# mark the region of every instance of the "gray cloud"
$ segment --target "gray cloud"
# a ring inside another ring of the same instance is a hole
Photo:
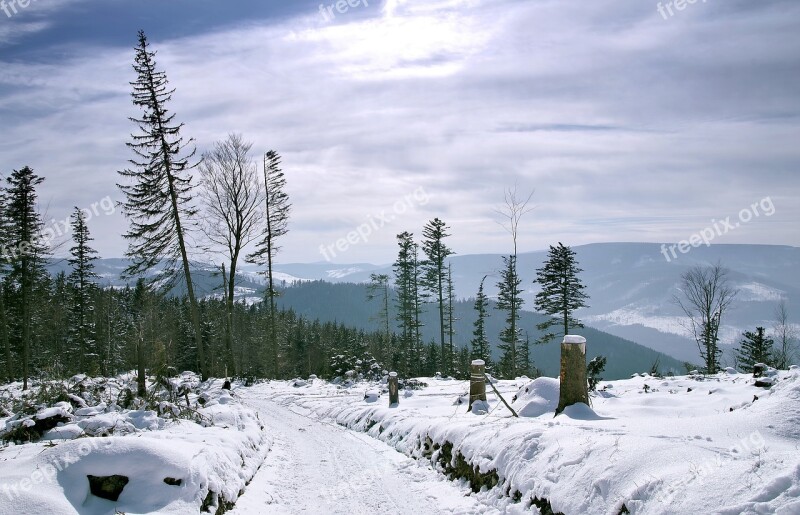
[[[338,16],[335,23],[324,23],[313,6],[306,15],[248,23],[212,32],[153,42],[176,91],[172,108],[202,150],[232,131],[240,132],[258,148],[281,151],[294,208],[291,230],[283,245],[282,260],[318,261],[317,250],[422,186],[431,202],[408,210],[364,243],[353,246],[337,260],[388,262],[395,257],[395,235],[405,229],[419,234],[426,220],[439,215],[452,225],[452,245],[458,253],[508,252],[511,241],[495,220],[504,189],[516,183],[523,192],[535,188],[537,209],[523,221],[521,248],[535,250],[557,241],[574,244],[602,241],[676,241],[767,196],[775,199],[776,213],[716,240],[721,243],[747,242],[798,245],[798,179],[800,119],[800,5],[790,2],[713,1],[695,4],[666,21],[656,11],[657,2],[505,1],[441,2],[392,0],[385,9]],[[0,71],[0,112],[5,130],[0,145],[0,168],[4,173],[29,163],[47,178],[42,196],[55,216],[108,195],[117,196],[115,171],[127,165],[128,116],[135,114],[129,102],[133,33],[124,46],[72,46],[65,58],[47,62],[3,62]],[[125,247],[119,235],[125,221],[117,214],[95,227],[97,246],[105,256],[120,255]]]

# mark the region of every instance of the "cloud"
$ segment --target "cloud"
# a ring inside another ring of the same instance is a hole
[[[600,1],[395,1],[386,2],[382,9],[355,9],[326,24],[313,5],[297,16],[243,22],[172,39],[152,38],[159,62],[177,90],[171,107],[201,151],[231,131],[240,132],[259,149],[281,152],[294,209],[290,233],[284,238],[282,261],[315,261],[318,245],[333,241],[421,186],[432,201],[409,212],[336,259],[345,262],[394,260],[396,234],[406,229],[419,234],[426,220],[438,215],[452,226],[452,246],[460,253],[509,251],[510,239],[494,220],[505,188],[517,183],[520,190],[536,189],[537,210],[522,221],[521,248],[534,251],[556,241],[575,244],[597,241],[675,241],[770,194],[777,211],[768,221],[743,228],[724,242],[800,244],[791,220],[798,220],[798,127],[800,104],[797,99],[800,7],[790,2],[707,2],[664,21],[653,4]],[[126,119],[135,113],[128,99],[134,32],[117,45],[70,47],[68,55],[48,62],[3,62],[0,71],[0,112],[7,130],[0,144],[0,171],[30,164],[46,177],[45,195],[54,213],[116,193],[116,173],[130,156],[124,145],[133,127]],[[103,255],[121,255],[120,217],[96,239]]]

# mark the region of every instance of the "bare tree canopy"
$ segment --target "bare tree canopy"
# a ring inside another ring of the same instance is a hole
[[[258,236],[262,217],[261,208],[264,197],[255,162],[249,156],[253,143],[245,142],[240,134],[230,134],[226,140],[216,143],[211,151],[204,153],[199,169],[202,177],[201,201],[205,209],[203,229],[210,243],[207,250],[214,251],[222,248],[227,255],[229,267],[222,266],[226,308],[225,341],[226,354],[225,361],[231,372],[236,372],[232,348],[232,318],[237,266],[242,250]]]
[[[774,310],[774,319],[773,330],[775,343],[776,347],[774,351],[775,357],[774,361],[777,368],[785,369],[792,365],[797,357],[797,331],[789,321],[788,309],[785,300],[781,300]]]
[[[730,283],[728,269],[718,263],[707,267],[695,266],[686,271],[681,277],[681,282],[679,288],[682,294],[674,296],[674,300],[688,318],[688,327],[698,345],[699,350],[704,363],[706,373],[713,374],[719,370],[721,350],[719,346],[719,332],[722,316],[730,307],[738,292]]]

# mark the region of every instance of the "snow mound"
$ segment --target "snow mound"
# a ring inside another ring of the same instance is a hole
[[[558,405],[560,387],[559,380],[552,378],[542,377],[534,380],[520,389],[514,398],[513,407],[520,417],[538,417],[547,413],[554,413]]]

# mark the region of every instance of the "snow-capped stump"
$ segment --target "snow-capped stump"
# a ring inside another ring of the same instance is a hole
[[[561,361],[559,403],[556,411],[556,415],[560,414],[567,406],[578,403],[589,404],[588,385],[586,378],[586,339],[577,335],[565,335],[561,347]]]
[[[390,372],[388,379],[388,383],[389,403],[390,407],[393,406],[397,406],[399,403],[399,395],[398,376],[396,372]]]
[[[481,409],[479,408],[473,409],[475,403],[479,401],[486,405],[487,409],[483,410],[484,412],[488,412],[488,408],[486,393],[485,374],[485,361],[478,359],[471,362],[470,393],[468,411],[475,413]]]
[[[87,475],[91,494],[101,498],[116,502],[129,481],[128,477],[120,475],[100,476]]]

